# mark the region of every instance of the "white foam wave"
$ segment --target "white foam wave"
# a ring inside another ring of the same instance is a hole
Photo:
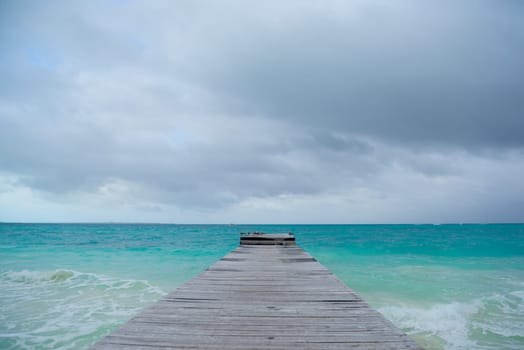
[[[520,338],[522,342],[522,348],[524,348],[524,289],[506,294],[496,294],[482,299],[483,307],[476,316],[473,322],[473,326],[478,329],[484,334],[494,334],[492,335],[508,338]]]
[[[129,318],[148,304],[167,294],[159,288],[144,280],[121,279],[109,276],[64,269],[50,271],[8,271],[0,274],[0,313],[1,317],[0,328],[0,349],[74,349],[85,348]]]
[[[524,349],[524,289],[505,294],[495,294],[465,302],[455,302],[435,304],[430,306],[397,305],[379,307],[379,311],[395,324],[411,336],[426,349],[444,349],[455,350],[478,349],[492,349],[499,348],[502,343],[506,349]]]
[[[447,304],[439,304],[429,307],[385,306],[378,310],[394,323],[408,333],[426,348],[437,349],[472,349],[476,344],[469,339],[467,326],[469,317],[478,310],[478,305],[474,304],[464,304],[455,302]]]
[[[67,270],[63,270],[45,271],[31,271],[27,270],[17,271],[8,271],[0,274],[0,279],[16,283],[29,283],[52,282],[60,282],[68,279],[76,275],[81,274],[71,270]]]

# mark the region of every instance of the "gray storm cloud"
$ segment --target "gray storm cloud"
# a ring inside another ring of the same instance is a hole
[[[237,1],[205,2],[147,2],[135,1],[107,3],[32,2],[3,2],[0,6],[0,41],[5,49],[0,54],[0,202],[5,221],[41,218],[52,220],[170,220],[202,222],[252,221],[281,222],[522,221],[524,190],[520,178],[524,176],[524,9],[519,1],[403,1],[378,1],[320,2],[307,1],[249,3]],[[27,204],[28,190],[41,204]],[[65,215],[55,214],[65,207],[69,208]]]

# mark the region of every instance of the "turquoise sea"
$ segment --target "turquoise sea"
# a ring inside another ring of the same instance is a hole
[[[524,349],[524,224],[460,225],[167,225],[141,224],[0,224],[0,349],[85,349],[123,323],[144,307],[196,275],[236,246],[240,231],[294,232],[299,245],[307,250],[395,324],[428,349]]]

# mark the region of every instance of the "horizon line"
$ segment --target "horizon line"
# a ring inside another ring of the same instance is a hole
[[[353,225],[431,225],[435,226],[444,225],[497,225],[524,224],[524,222],[444,222],[440,223],[420,222],[378,223],[187,223],[165,222],[147,222],[108,221],[66,221],[62,222],[58,221],[50,221],[46,222],[34,221],[0,221],[0,224],[86,224],[119,225],[199,225],[203,226],[207,225],[232,226],[242,226],[265,225],[290,225],[297,226],[316,225],[320,226]]]

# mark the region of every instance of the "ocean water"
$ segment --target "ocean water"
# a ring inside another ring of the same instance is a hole
[[[237,246],[240,231],[294,232],[299,245],[308,251],[389,319],[427,349],[524,349],[524,224],[490,225],[176,225],[108,224],[0,224],[0,349],[85,349],[126,321],[143,308],[199,273]]]

